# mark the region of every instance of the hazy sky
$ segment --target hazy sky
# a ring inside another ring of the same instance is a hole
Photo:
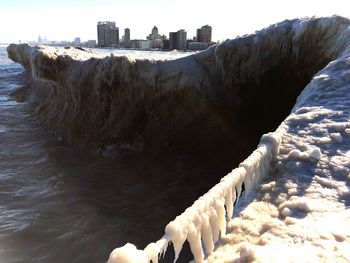
[[[169,31],[176,31],[182,28],[187,30],[189,38],[195,36],[195,29],[209,23],[213,28],[213,40],[221,40],[252,32],[284,19],[309,16],[329,16],[335,14],[350,17],[350,0],[228,0],[204,0],[200,1],[190,0],[150,0],[146,1],[138,0],[0,0],[0,43],[5,43],[29,40],[37,40],[39,35],[50,40],[72,40],[78,36],[84,41],[91,39],[96,39],[96,25],[99,20],[108,20],[115,21],[120,30],[120,38],[123,34],[123,29],[128,26],[131,30],[131,38],[145,38],[155,24],[159,28],[159,33],[168,35]]]

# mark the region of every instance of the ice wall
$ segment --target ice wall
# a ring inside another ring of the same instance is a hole
[[[274,157],[275,167],[261,183],[244,207],[227,225],[227,233],[216,247],[215,251],[205,259],[207,263],[218,262],[350,262],[350,145],[350,54],[347,50],[315,75],[311,81],[300,95],[291,113],[282,124],[286,129],[279,147],[279,153]]]
[[[248,151],[255,147],[261,134],[271,131],[287,116],[295,101],[296,97],[315,73],[338,55],[345,47],[346,39],[341,37],[348,25],[348,20],[340,17],[286,21],[263,30],[255,34],[228,41],[200,53],[169,61],[136,60],[132,58],[111,56],[100,58],[93,52],[72,49],[58,49],[46,47],[31,47],[27,45],[9,45],[8,50],[9,57],[24,66],[28,73],[29,88],[22,91],[31,103],[35,110],[48,126],[56,130],[69,142],[75,144],[100,147],[107,144],[117,144],[143,150],[157,151],[161,149],[174,150],[197,150],[201,151],[217,149],[222,151],[227,148],[234,150],[245,151],[247,142],[253,141]],[[280,100],[273,100],[276,95]],[[277,106],[280,110],[274,111]]]
[[[172,61],[135,60],[131,58],[113,56],[102,58],[96,58],[94,54],[72,49],[59,49],[44,47],[31,47],[27,45],[10,45],[8,49],[9,57],[23,65],[27,71],[29,85],[23,92],[35,110],[48,126],[56,130],[69,142],[83,146],[94,146],[99,147],[110,144],[115,144],[142,150],[154,150],[177,147],[179,141],[188,148],[207,144],[205,138],[211,135],[214,140],[220,137],[214,134],[220,131],[230,137],[228,130],[220,118],[205,99],[204,91],[200,89],[200,85],[205,86],[208,78],[196,61],[195,57],[191,56]]]
[[[331,61],[347,53],[350,36],[348,19],[336,17],[285,21],[251,35],[228,41],[197,54],[171,61],[132,60],[126,57],[89,58],[87,54],[72,54],[55,49],[32,47],[25,45],[9,45],[8,50],[9,57],[26,68],[30,85],[23,93],[47,124],[57,130],[69,141],[74,143],[100,145],[117,143],[147,150],[183,146],[189,149],[210,149],[227,146],[241,150],[243,146],[237,138],[246,137],[242,144],[249,143],[250,135],[266,132],[270,127],[269,123],[285,108],[285,104],[290,105],[312,77],[316,73]],[[226,233],[226,221],[231,219],[234,208],[233,204],[238,202],[244,183],[245,195],[249,194],[260,179],[267,175],[278,154],[280,142],[289,128],[283,123],[275,132],[263,136],[257,149],[235,169],[182,214],[166,226],[164,237],[141,250],[130,244],[115,250],[110,254],[109,263],[136,262],[157,262],[159,255],[164,252],[171,241],[177,256],[180,252],[183,244],[187,239],[196,261],[201,262],[213,249],[217,240]],[[317,156],[319,152],[311,152],[312,156]]]

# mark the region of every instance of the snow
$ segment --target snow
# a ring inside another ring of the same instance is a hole
[[[256,194],[250,195],[251,201],[237,216],[228,223],[228,233],[222,239],[215,251],[207,258],[207,262],[272,262],[331,262],[350,262],[350,192],[349,187],[350,157],[349,153],[350,143],[349,137],[350,117],[350,87],[348,83],[350,74],[350,66],[343,61],[348,61],[349,56],[345,55],[329,64],[326,68],[316,75],[300,96],[291,114],[281,125],[286,127],[287,132],[284,136],[279,149],[280,153],[275,157],[275,164],[277,171],[268,175]]]
[[[102,54],[104,54],[104,57],[109,56],[111,53],[115,56],[126,56],[132,60],[134,61],[138,59],[144,59],[157,61],[172,60],[188,56],[199,52],[197,51],[190,51],[186,52],[174,50],[172,51],[155,51],[157,50],[149,51],[134,50],[124,49],[126,50],[118,49],[94,49],[92,50],[98,53],[102,55],[100,56],[103,57]]]
[[[129,61],[134,62],[137,60],[144,60],[159,61],[172,60],[188,56],[198,52],[184,52],[173,50],[175,51],[150,51],[132,50],[110,49],[95,48],[95,49],[86,48],[66,47],[68,48],[41,45],[37,47],[43,50],[45,54],[49,55],[49,57],[65,56],[69,56],[76,60],[82,61],[87,60],[91,58],[104,58],[109,56],[122,57],[127,57]]]
[[[137,250],[136,246],[132,244],[128,243],[127,244],[120,248],[116,248],[112,253],[111,257],[109,258],[108,262],[116,262],[135,263],[146,263],[148,262],[148,258],[145,252],[141,250]]]

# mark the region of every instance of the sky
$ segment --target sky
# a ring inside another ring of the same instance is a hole
[[[115,21],[119,28],[121,37],[126,27],[131,28],[131,39],[145,39],[155,24],[158,28],[160,34],[168,35],[170,31],[176,31],[180,29],[185,29],[189,38],[195,37],[196,29],[208,23],[213,29],[213,41],[219,41],[250,33],[286,19],[290,19],[308,16],[329,16],[336,14],[350,18],[350,0],[238,0],[158,0],[45,0],[0,0],[0,43],[17,43],[21,41],[37,40],[39,36],[45,37],[49,40],[66,40],[71,41],[76,37],[80,37],[84,41],[97,38],[97,31],[96,26],[98,21]]]

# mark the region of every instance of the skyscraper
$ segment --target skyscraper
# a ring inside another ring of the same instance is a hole
[[[77,46],[81,45],[81,41],[80,37],[76,37],[73,42],[73,44]]]
[[[197,30],[197,41],[199,42],[203,42],[209,44],[211,44],[212,28],[211,26],[207,25],[206,25]]]
[[[161,37],[158,31],[158,29],[155,25],[152,29],[151,34],[150,33],[147,37],[148,40],[152,40],[161,39]]]
[[[115,22],[105,21],[99,21],[97,25],[98,42],[98,46],[103,47],[114,47],[118,46],[119,40],[119,28],[115,26]]]
[[[171,50],[176,49],[176,48],[177,32],[170,32],[169,35],[169,50]]]
[[[124,39],[125,47],[129,48],[130,46],[130,30],[129,28],[125,28],[124,33]]]
[[[176,49],[181,50],[186,50],[187,48],[187,32],[184,30],[182,29],[178,31],[178,43],[177,41],[178,48]]]
[[[187,32],[184,30],[182,29],[176,32],[170,32],[169,35],[169,49],[172,50],[176,49],[179,50],[186,50],[187,48]]]

